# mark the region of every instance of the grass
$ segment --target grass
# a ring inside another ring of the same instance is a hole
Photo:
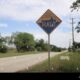
[[[17,49],[11,49],[10,51],[9,49],[7,53],[0,53],[0,58],[7,57],[17,56],[24,55],[33,54],[40,53],[36,51],[34,51],[22,52],[19,53],[15,50]]]
[[[61,54],[60,54],[56,56],[53,58],[51,58],[51,64],[50,62],[51,66],[51,70],[49,71],[48,68],[48,62],[46,59],[44,62],[40,63],[28,68],[28,70],[24,69],[26,70],[22,70],[18,72],[26,72],[24,73],[28,72],[55,72],[53,73],[57,72],[61,72],[59,73],[66,72],[80,72],[80,53],[76,52],[75,53],[69,52]],[[61,60],[61,58],[60,60],[61,56],[68,56],[69,58],[69,60],[65,59]]]

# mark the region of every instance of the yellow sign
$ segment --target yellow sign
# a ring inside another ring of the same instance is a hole
[[[50,33],[62,22],[60,18],[55,15],[52,11],[48,9],[37,21],[37,23],[42,29],[48,33]]]

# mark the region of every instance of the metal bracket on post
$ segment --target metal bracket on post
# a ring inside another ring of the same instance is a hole
[[[48,68],[50,72],[50,35],[49,33],[48,36],[48,66],[49,68]]]

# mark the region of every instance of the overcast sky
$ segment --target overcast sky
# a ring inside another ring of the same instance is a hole
[[[26,32],[30,33],[34,35],[35,39],[41,39],[41,38],[45,40],[46,42],[47,40],[47,35],[36,23],[36,22],[44,12],[48,9],[49,9],[55,13],[62,21],[62,22],[51,34],[51,44],[58,45],[56,46],[63,47],[69,47],[69,41],[71,45],[72,36],[71,38],[71,26],[70,22],[71,22],[70,18],[73,17],[75,17],[74,22],[75,20],[75,24],[74,26],[78,25],[77,24],[77,21],[80,20],[79,16],[79,12],[74,11],[74,13],[71,13],[70,11],[70,7],[73,1],[76,1],[74,0],[0,0],[0,33],[4,36],[10,35],[13,32]],[[79,43],[80,38],[80,34],[77,34],[75,31],[75,41],[78,41]]]

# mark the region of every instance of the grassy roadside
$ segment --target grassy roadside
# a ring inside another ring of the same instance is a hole
[[[34,54],[40,53],[41,52],[33,51],[25,52],[19,53],[15,50],[17,49],[13,49],[11,50],[10,50],[6,53],[0,53],[0,58],[8,57],[17,56],[23,55]]]
[[[9,49],[7,53],[0,53],[0,58],[9,57],[18,56],[31,54],[35,54],[44,53],[44,51],[33,51],[21,52],[18,53],[16,49],[10,49],[10,51]]]
[[[66,53],[60,54],[56,56],[53,58],[51,58],[51,69],[52,70],[48,71],[48,67],[47,60],[46,60],[43,62],[28,68],[28,70],[23,70],[19,72],[55,72],[53,73],[58,72],[80,72],[80,53],[75,52],[77,53],[75,53],[70,52]]]

